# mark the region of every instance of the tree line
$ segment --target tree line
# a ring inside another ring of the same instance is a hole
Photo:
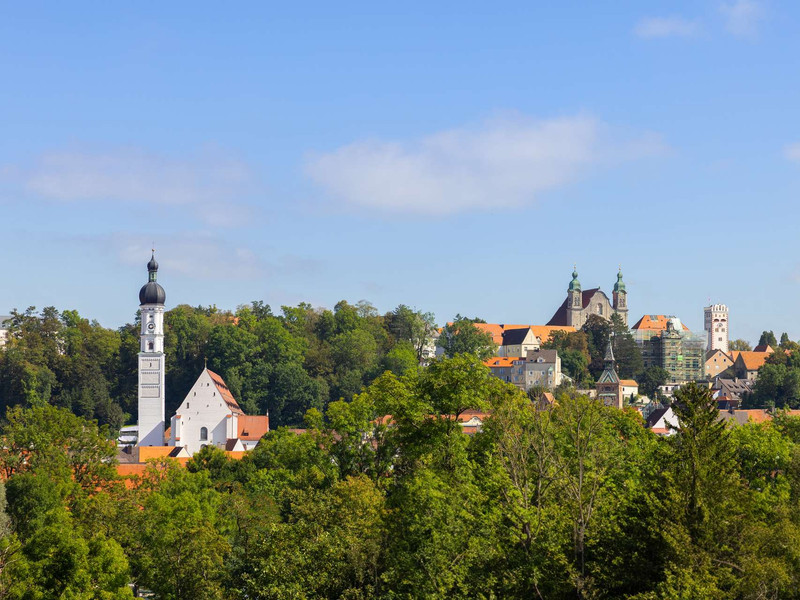
[[[516,388],[493,377],[476,356],[461,353],[402,375],[385,372],[349,401],[331,401],[323,412],[313,407],[305,414],[306,433],[272,430],[240,461],[208,446],[182,468],[168,461],[151,463],[143,474],[126,483],[117,478],[107,428],[40,400],[27,407],[11,407],[0,435],[0,463],[4,483],[0,497],[0,599],[130,599],[131,586],[165,600],[320,598],[379,598],[716,599],[799,598],[800,590],[800,420],[780,413],[770,424],[722,425],[709,391],[693,384],[678,390],[673,407],[681,423],[667,439],[653,436],[633,409],[617,410],[575,394],[561,394],[553,407],[542,410]],[[468,411],[487,413],[481,432],[466,436],[456,418]]]
[[[417,367],[436,330],[433,315],[402,305],[383,315],[365,301],[353,305],[342,300],[331,310],[316,309],[307,304],[283,308],[278,316],[263,302],[254,302],[231,312],[209,307],[180,306],[165,312],[166,398],[167,417],[174,412],[206,364],[221,375],[247,414],[269,414],[273,426],[301,424],[305,412],[312,407],[323,409],[330,401],[350,398],[387,369],[399,376]],[[9,326],[10,338],[0,358],[0,409],[18,405],[29,406],[40,401],[64,408],[117,430],[124,424],[134,421],[137,409],[137,355],[139,351],[139,319],[114,331],[80,316],[76,311],[46,308],[38,312],[33,306],[22,312],[14,310]]]

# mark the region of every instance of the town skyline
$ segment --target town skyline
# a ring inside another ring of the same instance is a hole
[[[0,141],[0,201],[6,225],[5,276],[16,284],[0,289],[0,314],[31,305],[73,309],[111,328],[132,321],[137,307],[132,300],[154,241],[168,293],[168,304],[215,305],[225,310],[258,299],[276,308],[301,302],[330,307],[340,300],[369,300],[383,313],[402,303],[433,312],[440,324],[461,313],[495,322],[544,323],[561,301],[575,263],[584,285],[610,293],[620,263],[630,290],[631,321],[645,314],[676,314],[694,331],[702,331],[704,305],[724,302],[731,310],[731,337],[755,342],[763,329],[800,339],[800,316],[780,304],[797,296],[800,276],[794,219],[800,172],[800,129],[794,122],[800,83],[791,73],[800,9],[792,3],[733,0],[721,2],[621,3],[612,12],[601,6],[512,4],[492,11],[478,4],[425,6],[425,11],[364,5],[296,7],[246,3],[222,20],[213,4],[174,3],[152,16],[146,8],[9,4],[0,27],[0,70],[11,93],[0,95],[5,134]]]

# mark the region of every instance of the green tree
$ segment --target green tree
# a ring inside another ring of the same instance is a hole
[[[659,387],[667,383],[670,378],[669,372],[661,367],[655,366],[646,367],[638,378],[639,390],[645,395],[652,400],[656,400],[659,395]]]
[[[729,351],[751,351],[752,349],[751,345],[746,341],[742,339],[736,339],[729,342]]]
[[[480,330],[473,324],[479,320],[462,317],[457,314],[453,322],[448,324],[443,328],[438,341],[438,345],[443,348],[445,356],[452,358],[458,354],[466,353],[473,354],[484,360],[494,355],[497,350],[497,346],[493,341],[491,334]]]
[[[761,346],[769,345],[774,349],[778,347],[778,342],[773,331],[763,331],[759,339],[758,345]]]

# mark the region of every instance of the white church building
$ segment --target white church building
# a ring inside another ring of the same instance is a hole
[[[166,296],[164,289],[157,281],[158,264],[153,256],[147,265],[148,281],[139,292],[141,316],[140,351],[138,358],[138,409],[137,446],[162,446],[181,447],[191,456],[205,446],[211,445],[230,451],[241,451],[253,449],[269,428],[269,416],[246,416],[221,377],[205,367],[171,420],[169,429],[165,428],[165,366],[164,343],[164,307]]]

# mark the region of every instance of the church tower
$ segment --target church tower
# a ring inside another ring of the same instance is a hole
[[[628,316],[627,293],[620,267],[617,277],[617,280],[613,288],[613,304],[612,306],[615,313],[619,314],[626,326],[628,325]]]
[[[567,321],[566,325],[579,329],[583,326],[582,313],[583,307],[581,285],[578,279],[578,274],[575,266],[572,275],[572,279],[568,287],[567,306]]]
[[[604,405],[622,409],[623,405],[622,384],[616,370],[616,363],[613,351],[613,338],[610,336],[604,359],[604,369],[597,381],[596,385],[597,397]]]
[[[140,347],[138,370],[138,446],[165,446],[164,438],[165,426],[164,418],[165,408],[165,371],[163,319],[164,315],[165,291],[157,281],[158,264],[153,255],[147,265],[148,273],[148,282],[140,289],[139,296],[141,316]]]

